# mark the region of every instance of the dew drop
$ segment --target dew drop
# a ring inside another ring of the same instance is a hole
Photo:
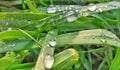
[[[67,20],[68,22],[72,22],[78,19],[78,18],[74,11],[70,11],[65,15],[67,16]]]
[[[68,6],[66,6],[64,10],[68,10]]]
[[[44,58],[44,65],[46,69],[51,69],[54,63],[54,57],[50,55],[46,55]]]
[[[16,60],[20,58],[21,56],[22,55],[18,54],[13,58]]]
[[[14,43],[10,43],[12,44],[8,44],[6,47],[6,48],[11,47],[11,48],[16,46],[15,45]]]
[[[97,7],[96,6],[96,5],[92,3],[88,5],[87,8],[89,11],[95,11]]]
[[[8,25],[10,23],[6,22],[5,25]]]
[[[0,42],[0,47],[6,44],[4,43],[6,42],[0,41]]]
[[[106,36],[105,35],[101,35],[100,38],[101,42],[105,43],[106,40]]]
[[[11,21],[15,20],[13,19],[15,18],[11,18]]]
[[[10,54],[10,52],[6,52],[6,54],[4,55],[9,56]]]
[[[96,9],[96,12],[100,12],[104,11],[100,8]]]
[[[54,40],[50,40],[48,43],[49,45],[53,47],[54,46],[56,45],[56,41]]]
[[[57,8],[58,11],[62,11],[60,7]]]
[[[47,13],[55,13],[57,11],[56,7],[52,6],[49,6],[47,9]]]
[[[50,19],[51,22],[55,22],[54,21],[53,17],[52,19]]]
[[[9,27],[8,29],[7,27],[7,31],[11,31],[13,29]]]
[[[59,18],[62,19],[64,17],[61,15],[59,15]]]

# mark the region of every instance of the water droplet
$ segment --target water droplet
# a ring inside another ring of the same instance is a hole
[[[77,10],[76,8],[75,12],[79,12],[78,8]]]
[[[95,11],[97,7],[96,6],[96,5],[92,3],[88,5],[87,9],[91,11]]]
[[[69,11],[66,15],[67,17],[67,21],[70,22],[77,20],[78,18],[75,12],[74,11]]]
[[[46,55],[44,59],[44,65],[46,69],[51,69],[54,63],[54,57],[50,55]]]
[[[57,11],[56,7],[52,6],[49,6],[47,9],[47,13],[55,13]]]
[[[9,43],[11,44],[7,44],[6,47],[7,49],[8,47],[11,48],[15,47],[15,44],[13,43]]]
[[[59,15],[60,19],[62,19],[64,17],[61,15]]]
[[[106,41],[106,36],[105,35],[101,35],[100,38],[101,42],[105,43]]]
[[[8,29],[7,27],[7,31],[11,31],[13,29],[9,27]]]
[[[54,21],[53,17],[52,19],[50,19],[51,22],[55,22]]]
[[[4,55],[9,56],[10,54],[10,52],[6,52],[6,54]]]
[[[56,45],[56,41],[54,40],[50,40],[48,43],[49,45],[53,47],[54,46]]]
[[[8,25],[9,23],[7,21],[5,25]]]
[[[100,12],[104,11],[100,8],[96,9],[96,12]]]
[[[69,5],[69,10],[72,10],[73,8],[73,6],[71,5]]]
[[[22,55],[18,54],[13,58],[16,60],[20,58],[21,56]]]
[[[58,6],[57,11],[62,11],[60,7],[59,8]]]
[[[5,42],[1,41],[0,42],[0,46],[1,48],[4,44],[5,46]]]
[[[66,6],[64,10],[68,10],[68,6]]]

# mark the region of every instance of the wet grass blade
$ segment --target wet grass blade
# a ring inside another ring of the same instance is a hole
[[[72,49],[67,49],[55,55],[55,63],[52,69],[50,70],[69,70],[71,67],[72,66],[78,61],[79,57],[79,56],[78,52],[74,49],[70,48]]]
[[[102,44],[103,42],[103,40],[105,44],[108,45],[119,47],[120,45],[120,41],[116,35],[109,31],[102,29],[93,29],[91,30],[86,30],[78,32],[68,33],[60,35],[59,35],[57,40],[58,44],[56,45],[61,46],[66,44],[70,44],[68,45],[73,44]],[[104,39],[103,38],[104,35]]]
[[[16,12],[12,13],[8,12],[1,12],[0,15],[0,27],[9,27],[18,28],[31,25],[32,24],[37,24],[37,22],[40,23],[38,21],[46,17],[51,16],[47,14],[41,14],[37,13],[33,14],[29,13],[24,13]],[[31,26],[31,28],[32,28],[32,27]]]
[[[53,57],[53,58],[53,59],[52,59],[47,62],[52,61],[53,61],[52,64],[54,61],[54,57],[53,54],[54,56],[54,50],[56,45],[55,43],[55,46],[51,46],[49,43],[50,40],[55,40],[55,42],[57,37],[58,31],[56,30],[51,30],[53,31],[49,31],[49,32],[45,38],[46,39],[41,40],[43,41],[41,42],[43,47],[42,47],[39,55],[35,66],[35,69],[40,70],[46,70],[47,68],[45,67],[49,65],[50,64],[46,65],[47,61],[45,64],[44,60],[45,62],[45,57],[48,55],[52,57]],[[50,67],[50,69],[51,69],[51,68]]]
[[[32,49],[34,44],[36,43],[30,40],[13,40],[12,42],[12,40],[8,42],[4,42],[2,46],[0,43],[0,53],[10,51],[19,51],[23,50]]]

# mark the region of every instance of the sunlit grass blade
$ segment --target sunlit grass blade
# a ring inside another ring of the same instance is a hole
[[[54,63],[54,56],[53,55],[54,55],[54,50],[55,50],[56,43],[55,44],[54,46],[51,46],[49,43],[51,40],[54,40],[56,42],[56,39],[58,34],[58,30],[51,30],[51,31],[49,31],[49,33],[47,35],[44,40],[42,40],[42,45],[43,47],[42,47],[36,63],[36,61],[35,70],[37,69],[37,70],[44,70],[47,69],[49,67],[50,70]],[[50,60],[48,59],[49,61],[48,62],[44,62],[47,61],[45,58],[46,58],[46,56],[51,56],[51,59]],[[49,61],[51,61],[52,62],[52,65],[48,64]],[[50,66],[50,67],[49,66]]]
[[[26,2],[28,6],[33,13],[39,13],[41,12],[37,10],[32,4],[30,0],[26,0]]]
[[[69,70],[71,67],[72,66],[78,61],[79,57],[79,56],[78,52],[74,49],[70,48],[72,49],[67,49],[55,55],[55,63],[52,69],[50,70]]]
[[[117,50],[114,58],[110,66],[109,70],[119,70],[120,68],[120,48],[117,48]]]
[[[103,42],[103,40],[105,44],[108,45],[119,47],[120,45],[120,41],[116,35],[109,31],[102,29],[94,29],[90,30],[86,30],[78,32],[68,33],[59,35],[57,40],[58,44],[56,45],[61,46],[66,44],[70,44],[68,45],[73,44],[102,44]],[[104,35],[104,39],[103,38]]]

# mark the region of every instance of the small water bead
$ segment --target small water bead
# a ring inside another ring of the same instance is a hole
[[[104,11],[100,8],[98,8],[97,7],[96,12],[102,12]]]
[[[89,11],[95,11],[97,8],[98,7],[94,4],[92,3],[88,5],[87,8]]]
[[[59,8],[58,6],[57,11],[62,11],[60,7]]]
[[[0,41],[0,42],[0,47],[6,44],[4,43],[6,42]]]
[[[68,10],[68,6],[64,6],[66,7],[63,9]]]
[[[15,47],[15,44],[14,43],[10,43],[10,44],[5,45],[6,50],[8,47],[10,49],[11,47],[11,49]]]
[[[50,22],[54,22],[54,19],[52,18],[51,17]]]
[[[119,6],[120,8],[120,2],[114,1],[110,2],[107,4],[110,5]]]
[[[47,43],[52,47],[53,47],[57,44],[55,40],[51,40]]]
[[[55,13],[57,11],[56,7],[55,7],[51,5],[51,7],[50,5],[47,9],[47,13]]]
[[[44,65],[46,69],[51,69],[54,63],[54,57],[50,55],[45,55],[44,60]]]
[[[66,17],[67,15],[67,20],[68,22],[72,22],[78,19],[78,18],[75,12],[73,11],[69,11],[68,13],[67,11]]]
[[[13,29],[9,27],[8,29],[7,27],[7,31],[11,31]]]
[[[8,45],[14,47],[16,45],[13,43]]]
[[[9,56],[11,52],[6,52],[6,54],[4,55]]]
[[[8,25],[10,23],[6,22],[5,25]]]
[[[22,55],[18,54],[13,58],[16,60],[20,58],[21,56]]]
[[[105,43],[106,41],[106,36],[105,35],[101,35],[100,38],[101,42]]]
[[[61,15],[59,15],[59,18],[62,19],[64,17]]]

